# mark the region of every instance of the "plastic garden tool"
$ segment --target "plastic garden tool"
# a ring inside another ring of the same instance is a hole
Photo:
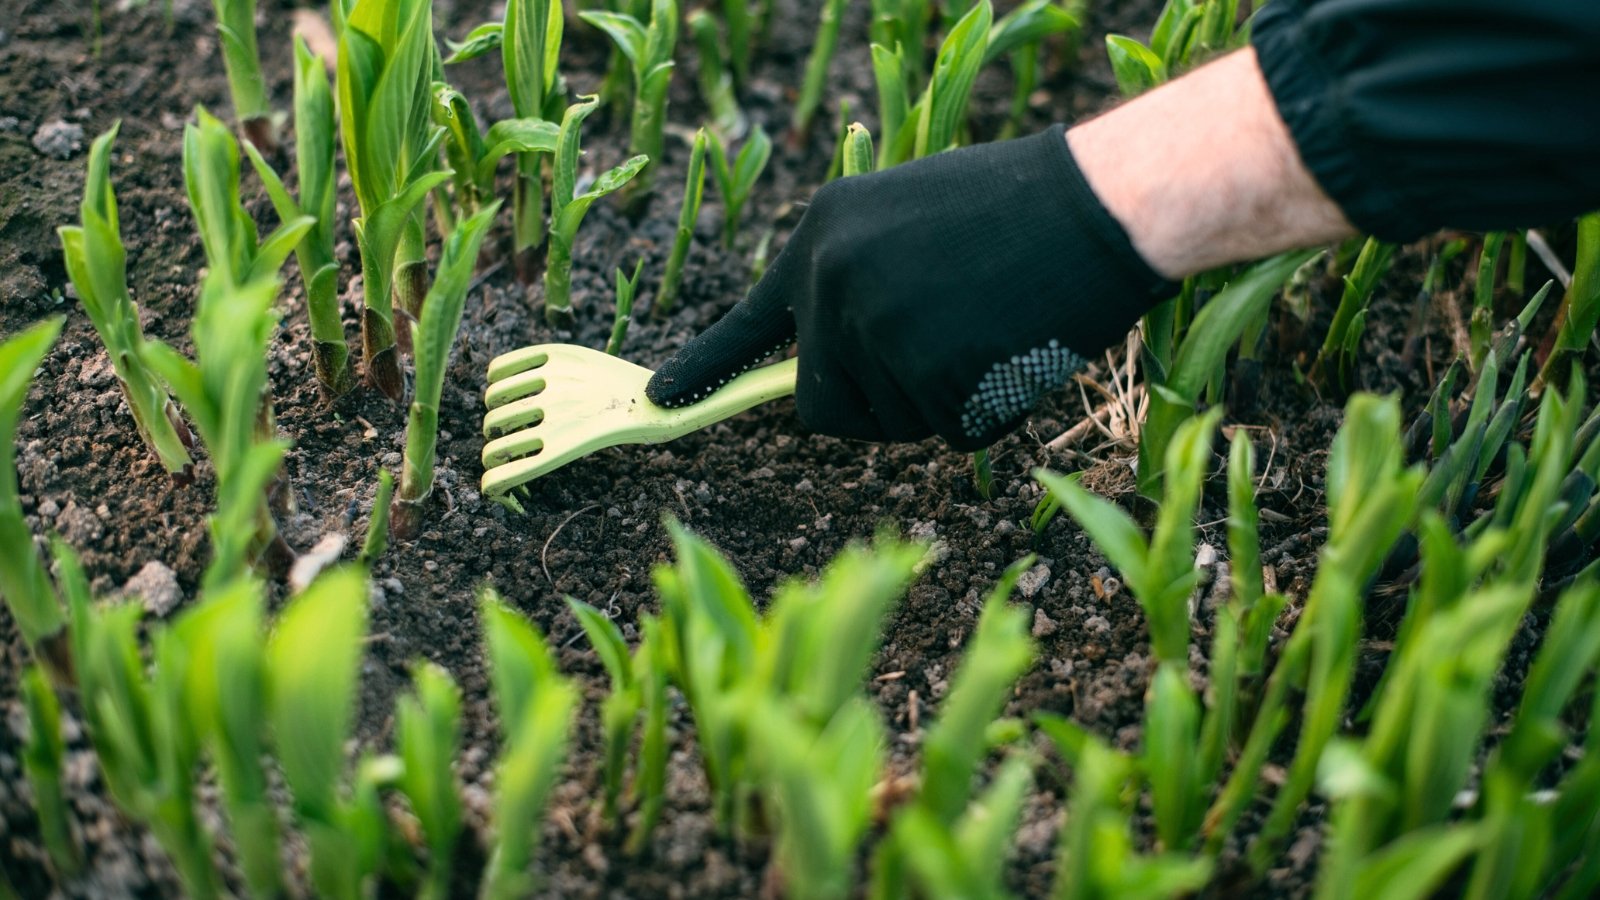
[[[664,443],[765,402],[794,393],[798,361],[791,359],[742,373],[697,403],[677,408],[660,407],[646,399],[645,388],[654,371],[589,348],[570,344],[553,343],[530,346],[498,356],[489,364],[484,435],[482,493],[520,511],[511,490],[583,456],[617,445]]]

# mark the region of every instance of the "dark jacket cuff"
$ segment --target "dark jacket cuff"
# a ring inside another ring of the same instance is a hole
[[[1278,0],[1265,6],[1254,18],[1251,38],[1263,76],[1306,168],[1324,191],[1359,230],[1397,244],[1413,240],[1431,231],[1412,204],[1388,184],[1369,153],[1363,151],[1342,87],[1312,26],[1307,24],[1304,5],[1300,0]]]

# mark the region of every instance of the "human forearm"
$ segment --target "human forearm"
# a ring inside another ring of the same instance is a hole
[[[1067,140],[1088,182],[1148,263],[1163,275],[1176,279],[1224,264],[1263,257],[1279,251],[1333,241],[1356,232],[1307,171],[1261,75],[1253,49],[1241,50],[1067,131]]]

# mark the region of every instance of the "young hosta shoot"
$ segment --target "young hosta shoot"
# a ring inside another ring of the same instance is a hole
[[[413,672],[414,693],[401,698],[396,713],[397,748],[405,768],[399,784],[420,824],[429,852],[427,875],[418,896],[428,900],[448,898],[455,850],[463,825],[458,783],[453,768],[461,734],[461,693],[447,672],[435,664],[420,661]]]
[[[613,821],[617,819],[627,752],[635,721],[644,704],[640,681],[647,673],[638,671],[636,658],[629,655],[623,634],[614,621],[596,608],[569,597],[567,601],[610,678],[611,690],[602,704],[601,713],[604,772],[604,815]]]
[[[0,596],[29,646],[60,683],[71,683],[72,659],[67,645],[66,620],[56,593],[23,515],[15,459],[17,446],[16,431],[28,389],[36,371],[57,338],[64,320],[59,317],[43,321],[0,343]]]
[[[798,144],[807,135],[814,114],[822,99],[827,82],[829,69],[838,41],[846,0],[824,0],[816,33],[805,69],[804,77],[792,118],[793,140]]]
[[[1209,787],[1209,779],[1202,779],[1194,749],[1201,736],[1201,706],[1188,682],[1190,614],[1188,601],[1201,575],[1194,565],[1194,517],[1200,501],[1204,476],[1211,456],[1211,440],[1221,413],[1215,409],[1182,425],[1170,445],[1166,460],[1168,474],[1155,528],[1147,541],[1129,515],[1068,479],[1043,471],[1036,473],[1124,577],[1145,612],[1159,666],[1147,695],[1143,763],[1149,779],[1158,834],[1166,850],[1185,849],[1194,837]]]
[[[1138,485],[1140,494],[1153,499],[1160,495],[1167,450],[1180,424],[1192,416],[1204,389],[1214,380],[1229,351],[1252,321],[1256,321],[1280,288],[1299,267],[1319,251],[1301,251],[1281,255],[1259,263],[1234,279],[1198,312],[1167,366],[1148,354],[1142,359],[1149,387],[1149,407],[1140,435]]]
[[[363,357],[368,379],[390,399],[399,402],[405,390],[399,362],[392,299],[398,269],[402,268],[401,304],[420,304],[425,288],[415,277],[425,272],[425,264],[417,265],[421,234],[417,206],[452,173],[433,171],[443,131],[430,125],[430,93],[434,55],[430,2],[426,0],[363,0],[350,9],[340,36],[338,63],[338,104],[345,161],[362,214],[353,222],[361,256],[363,293]],[[403,258],[400,254],[403,237],[410,246]]]
[[[391,512],[392,529],[397,538],[410,538],[420,523],[422,506],[432,494],[440,402],[450,352],[461,323],[466,296],[483,239],[499,205],[498,200],[458,225],[443,246],[438,272],[422,311],[421,320],[413,325],[412,343],[416,362],[415,388],[409,411],[404,459],[399,490]]]
[[[539,168],[541,155],[554,153],[559,128],[554,122],[531,118],[509,119],[494,123],[486,133],[481,131],[466,97],[446,83],[433,83],[433,116],[435,123],[446,129],[445,154],[453,171],[455,209],[465,217],[474,214],[493,199],[495,171],[500,159],[511,154],[517,154],[519,159],[532,158],[532,168]],[[537,202],[533,204],[542,217],[542,175]],[[542,243],[543,223],[541,219],[538,231]]]
[[[1285,700],[1291,683],[1304,691],[1305,698],[1295,756],[1252,850],[1250,859],[1258,871],[1269,862],[1313,785],[1318,760],[1340,724],[1353,673],[1366,586],[1417,513],[1424,474],[1420,468],[1404,469],[1398,402],[1357,393],[1346,407],[1345,423],[1332,442],[1326,478],[1329,516],[1328,542],[1320,552],[1316,577],[1296,628],[1271,679],[1247,744],[1225,790],[1208,814],[1206,823],[1228,830],[1242,808],[1241,794],[1258,789],[1256,779],[1266,751],[1287,719]],[[1215,830],[1210,836],[1214,845],[1221,835]]]
[[[642,256],[637,262],[631,276],[628,276],[620,266],[615,272],[616,311],[612,330],[605,349],[608,354],[615,356],[620,355],[628,330],[638,286],[643,268],[644,260]]]
[[[253,897],[277,896],[282,887],[277,818],[262,760],[265,749],[265,724],[268,718],[266,673],[262,637],[264,602],[262,585],[252,578],[242,578],[213,593],[202,605],[184,614],[174,629],[189,658],[184,702],[218,774],[224,807],[243,875]]]
[[[744,130],[744,118],[734,92],[734,81],[724,62],[716,20],[706,9],[696,9],[688,15],[687,22],[698,51],[698,79],[701,96],[712,115],[713,128],[721,135],[732,137]],[[740,6],[744,0],[735,0],[731,5]]]
[[[1338,308],[1312,369],[1311,377],[1346,393],[1351,389],[1351,380],[1360,339],[1364,331],[1367,310],[1375,289],[1392,264],[1397,246],[1368,237],[1350,274],[1344,277],[1344,288]]]
[[[986,732],[1003,708],[1017,680],[1030,666],[1035,652],[1025,611],[1006,603],[1018,577],[1033,563],[1031,556],[1012,565],[990,593],[937,720],[924,737],[922,785],[914,801],[895,816],[889,839],[877,854],[874,875],[876,896],[904,896],[906,874],[929,896],[941,894],[941,880],[962,896],[999,896],[1007,848],[1011,844],[1023,797],[1031,780],[1031,763],[1024,755],[1007,759],[985,796],[972,798],[973,779],[989,747]]]
[[[317,896],[353,900],[362,896],[363,883],[377,863],[369,849],[376,839],[360,811],[361,797],[345,798],[348,767],[344,748],[352,730],[366,626],[368,588],[365,574],[357,568],[342,568],[324,574],[292,602],[278,621],[266,651],[274,751],[293,796],[293,808],[310,850],[310,879]]]
[[[202,107],[196,107],[196,121],[184,126],[183,162],[186,190],[212,278],[221,278],[227,286],[237,288],[266,279],[276,279],[283,264],[317,221],[313,216],[303,215],[288,219],[264,240],[258,238],[256,227],[240,197],[240,147],[226,126]]]
[[[654,305],[654,314],[664,316],[671,311],[676,301],[684,265],[693,238],[695,225],[698,218],[705,181],[705,159],[709,137],[708,132],[702,128],[697,133],[693,143],[674,242]]]
[[[630,129],[629,155],[646,157],[648,162],[630,193],[638,197],[648,193],[652,182],[654,163],[662,158],[668,91],[673,68],[673,54],[676,46],[678,10],[676,0],[651,0],[648,24],[624,12],[592,11],[580,13],[580,18],[607,33],[627,59],[633,72],[635,93]]]
[[[774,850],[780,870],[786,874],[784,894],[800,899],[849,897],[857,848],[871,823],[873,808],[872,788],[880,779],[886,742],[884,728],[868,700],[855,696],[820,727],[809,723],[794,708],[775,703],[757,702],[748,713],[751,774],[763,788],[761,795],[779,822]]]
[[[636,156],[597,177],[587,191],[576,194],[582,121],[598,106],[598,97],[588,95],[569,107],[563,115],[555,158],[551,200],[550,244],[544,280],[546,320],[554,327],[570,327],[573,321],[571,306],[571,279],[572,253],[577,231],[590,207],[594,202],[622,188],[639,175],[649,162],[645,156]]]
[[[558,69],[564,22],[561,0],[511,0],[506,5],[501,46],[503,66],[514,112],[523,121],[555,121],[561,115],[565,94]],[[543,156],[534,149],[518,150],[517,171],[513,199],[514,239],[520,273],[532,273],[526,257],[544,241]]]
[[[201,746],[198,730],[186,701],[189,655],[185,642],[164,628],[154,635],[154,665],[148,675],[137,635],[142,608],[136,601],[101,608],[92,606],[86,577],[72,552],[58,543],[56,554],[61,585],[72,612],[73,649],[81,706],[104,781],[120,808],[149,828],[175,865],[186,896],[204,899],[220,895],[220,878],[213,864],[211,841],[197,814],[194,787]]]
[[[323,61],[312,54],[302,37],[295,38],[294,123],[300,199],[291,196],[274,170],[253,144],[245,143],[244,148],[281,221],[290,222],[309,216],[315,220],[294,248],[305,290],[317,378],[330,395],[341,396],[353,387],[353,373],[340,312],[339,297],[339,268],[335,255],[336,224],[335,219],[335,160],[336,126],[333,101]]]
[[[875,157],[871,132],[859,122],[854,122],[847,129],[843,154],[843,176],[848,177],[873,171]]]
[[[1600,213],[1591,213],[1578,219],[1577,238],[1577,253],[1572,280],[1558,315],[1560,323],[1554,344],[1540,375],[1540,382],[1557,385],[1581,359],[1600,323]]]
[[[730,160],[728,150],[721,139],[713,134],[708,146],[712,160],[712,174],[723,202],[723,241],[725,246],[731,249],[736,239],[741,213],[757,181],[765,169],[772,152],[771,141],[760,126],[756,126],[737,154]]]
[[[160,379],[145,365],[139,351],[145,342],[137,307],[131,299],[126,282],[126,254],[121,238],[117,203],[109,175],[110,151],[120,126],[115,125],[92,143],[81,210],[81,225],[58,228],[67,270],[84,308],[106,348],[139,433],[174,479],[187,482],[192,461],[188,451],[194,441]]]
[[[62,736],[60,704],[50,680],[41,667],[32,664],[24,673],[20,682],[23,704],[27,714],[27,734],[21,750],[23,770],[33,794],[33,806],[38,819],[41,836],[59,879],[76,871],[80,858],[72,836],[70,812],[63,791],[62,779],[66,746]]]
[[[1053,35],[1075,31],[1080,27],[1077,16],[1068,7],[1072,4],[1048,0],[1028,0],[993,24],[985,50],[985,63],[991,62],[1004,56],[1009,58],[1014,80],[1013,96],[1006,124],[1000,135],[1001,140],[1015,136],[1028,110],[1029,99],[1037,88],[1043,42]]]
[[[871,12],[870,41],[894,56],[899,70],[898,80],[914,89],[920,86],[924,70],[924,59],[931,8],[929,0],[872,0]],[[887,141],[888,123],[881,123],[884,127]]]
[[[507,606],[490,590],[485,591],[481,604],[493,692],[502,732],[502,752],[496,768],[494,825],[495,839],[480,893],[487,900],[512,900],[530,895],[533,881],[527,869],[537,842],[543,810],[564,758],[573,714],[578,698],[577,689],[558,672],[553,656],[538,629]]]
[[[735,80],[741,86],[748,84],[753,45],[751,0],[722,0],[722,10],[728,33],[729,63]]]
[[[378,484],[369,516],[368,527],[358,559],[361,565],[370,571],[372,564],[386,552],[389,544],[389,514],[394,488],[394,478],[388,469],[380,469],[378,475]]]
[[[1129,786],[1136,772],[1136,762],[1067,719],[1051,715],[1038,715],[1036,721],[1072,769],[1066,821],[1059,834],[1053,897],[1067,898],[1177,897],[1196,893],[1207,883],[1213,867],[1210,858],[1190,858],[1174,853],[1143,857],[1134,850]]]
[[[890,605],[902,594],[926,552],[919,546],[881,538],[873,550],[856,546],[837,557],[815,584],[792,582],[779,589],[764,617],[759,616],[729,563],[712,548],[673,522],[669,524],[678,558],[675,567],[659,566],[654,575],[662,601],[664,630],[673,680],[683,692],[693,712],[718,823],[724,830],[742,822],[745,812],[739,801],[761,785],[752,781],[753,758],[746,752],[754,711],[762,706],[792,707],[798,720],[772,723],[774,728],[793,728],[815,740],[845,707],[860,700],[860,690]],[[832,744],[820,744],[815,750],[836,749]]]
[[[965,122],[972,86],[984,61],[993,21],[991,0],[981,0],[968,9],[946,36],[936,57],[934,68],[918,101],[913,105],[906,100],[908,87],[901,81],[899,98],[895,100],[893,81],[897,75],[904,79],[904,66],[891,58],[897,54],[892,51],[875,49],[874,66],[879,78],[880,101],[887,111],[883,112],[884,154],[880,168],[944,151],[955,145]],[[892,84],[883,84],[883,78],[888,78]],[[900,53],[912,52],[907,48],[901,48]]]
[[[198,361],[192,363],[165,343],[147,342],[142,353],[148,364],[165,379],[185,406],[210,454],[217,478],[216,509],[209,521],[213,555],[204,577],[205,588],[220,587],[243,575],[264,550],[279,539],[265,490],[276,476],[288,445],[282,440],[262,440],[258,428],[263,393],[267,385],[267,349],[276,321],[271,309],[279,284],[270,279],[234,288],[218,270],[207,276],[191,328]]]
[[[255,18],[256,14],[256,0],[213,0],[225,67],[236,118],[244,135],[250,143],[268,153],[275,153],[278,149],[277,123],[273,119],[257,47]]]
[[[1495,280],[1505,243],[1506,233],[1494,232],[1485,236],[1479,259],[1474,290],[1474,305],[1469,325],[1471,349],[1470,360],[1474,371],[1480,366],[1489,349],[1494,330],[1494,316]]]

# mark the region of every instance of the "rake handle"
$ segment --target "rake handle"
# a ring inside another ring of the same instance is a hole
[[[704,399],[696,403],[673,411],[682,415],[680,435],[709,426],[763,403],[793,394],[796,388],[798,359],[790,358],[774,364],[750,370],[736,377]]]

